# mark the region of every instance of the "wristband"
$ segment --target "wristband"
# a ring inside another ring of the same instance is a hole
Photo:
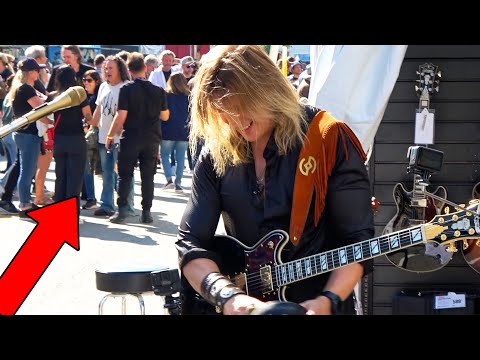
[[[107,137],[106,138],[110,140],[114,140],[112,139],[115,137],[107,135]]]
[[[340,305],[342,302],[341,298],[337,295],[334,293],[330,291],[324,291],[319,295],[322,296],[326,297],[330,300],[331,304],[331,311],[333,315],[338,314]]]
[[[228,278],[217,272],[212,272],[205,277],[202,281],[201,286],[201,295],[205,298],[207,302],[216,307],[216,311],[219,313],[223,312],[223,307],[226,302],[233,296],[241,293],[245,293],[243,290],[233,284]]]

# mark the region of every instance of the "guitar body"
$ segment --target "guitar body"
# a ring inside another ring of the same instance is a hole
[[[437,270],[445,266],[451,259],[453,254],[446,251],[446,246],[440,246],[436,243],[428,243],[424,245],[416,245],[387,255],[387,259],[394,265],[404,270],[416,272],[429,272]],[[397,213],[386,225],[382,234],[385,235],[400,230],[406,229],[416,224],[430,221],[437,215],[441,213],[445,205],[444,203],[427,196],[427,206],[425,209],[425,221],[419,219],[412,204],[413,192],[406,189],[403,183],[397,183],[393,190],[393,195],[397,208]],[[447,192],[446,188],[442,186],[438,186],[432,194],[447,199]]]
[[[222,263],[219,264],[221,273],[227,276],[238,286],[244,290],[251,296],[259,299],[263,301],[284,300],[284,287],[280,288],[275,286],[272,282],[277,275],[269,271],[281,262],[281,258],[280,253],[289,240],[288,234],[282,230],[274,230],[258,241],[254,246],[250,247],[245,246],[233,237],[226,235],[215,235],[215,250],[222,254]],[[182,280],[182,314],[192,315],[199,314],[216,314],[215,308],[204,300],[188,283],[183,277]],[[251,278],[250,282],[245,281],[249,278]]]
[[[475,271],[480,274],[480,240],[467,240],[468,247],[462,247],[462,253],[465,260],[468,265]],[[472,199],[476,199],[480,200],[480,182],[473,187],[472,194]],[[475,227],[480,231],[480,223],[475,221]]]

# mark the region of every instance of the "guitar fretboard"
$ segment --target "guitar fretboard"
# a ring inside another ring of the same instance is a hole
[[[359,262],[417,244],[421,243],[425,241],[424,230],[424,224],[413,227],[357,243],[333,250],[277,265],[275,269],[278,286],[284,286],[303,279],[323,273],[331,271],[346,265]]]

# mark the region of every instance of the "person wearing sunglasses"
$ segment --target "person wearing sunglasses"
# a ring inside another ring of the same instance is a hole
[[[86,201],[82,208],[86,210],[97,208],[97,201],[95,196],[94,177],[95,172],[100,175],[101,169],[98,140],[98,127],[86,124],[86,131],[90,130],[96,133],[97,141],[93,144],[87,141],[87,158],[86,167],[84,175],[84,182],[82,189],[81,199]],[[87,70],[82,79],[83,85],[87,93],[87,100],[90,106],[91,112],[93,114],[97,105],[95,103],[97,98],[102,79],[100,74],[95,70]]]
[[[187,81],[187,82],[194,77],[194,71],[196,67],[196,64],[194,59],[190,56],[186,56],[181,59],[181,70]]]

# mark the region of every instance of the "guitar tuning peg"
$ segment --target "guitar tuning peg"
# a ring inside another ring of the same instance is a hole
[[[440,69],[437,74],[437,77],[440,78],[442,77],[442,72]]]
[[[480,247],[480,239],[476,241],[476,246]]]
[[[463,250],[466,250],[469,246],[469,244],[467,240],[465,239],[463,239]]]
[[[446,206],[444,209],[444,214],[448,215],[450,213],[450,209],[449,206]]]
[[[434,88],[436,92],[439,92],[439,86],[438,86]]]
[[[422,74],[421,73],[421,72],[417,70],[416,73],[418,75]]]
[[[415,86],[415,90],[417,93],[420,89],[416,84]]]

